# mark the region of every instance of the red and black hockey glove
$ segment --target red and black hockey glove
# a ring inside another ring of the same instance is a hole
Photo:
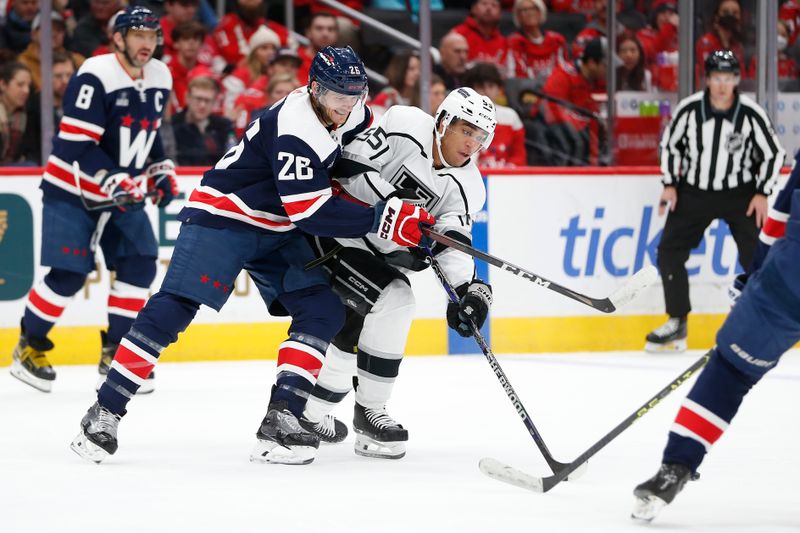
[[[399,197],[393,197],[384,202],[379,202],[375,207],[375,222],[372,228],[379,238],[392,241],[401,246],[410,247],[419,245],[422,238],[421,225],[427,225],[432,226],[435,222],[435,218],[426,211],[420,207],[405,203]]]
[[[113,199],[119,201],[119,209],[125,211],[126,207],[133,210],[142,208],[145,195],[144,191],[140,188],[132,177],[124,171],[120,170],[115,170],[108,173],[102,178],[99,189]]]
[[[158,191],[158,195],[152,199],[153,203],[162,208],[167,206],[178,194],[175,166],[172,160],[166,159],[152,164],[146,169],[146,174],[148,178],[148,192],[155,190]]]

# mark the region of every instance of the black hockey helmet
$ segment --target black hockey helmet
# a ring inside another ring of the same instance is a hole
[[[360,58],[351,47],[337,48],[328,45],[316,54],[310,66],[308,83],[310,87],[312,81],[317,81],[322,88],[341,94],[355,96],[365,96],[367,89],[367,77],[365,68]]]
[[[708,55],[705,60],[705,72],[706,76],[710,75],[713,72],[728,72],[740,76],[740,66],[738,61],[732,51],[728,50],[716,50]]]

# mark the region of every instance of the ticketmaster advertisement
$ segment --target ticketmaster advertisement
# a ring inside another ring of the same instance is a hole
[[[607,297],[636,271],[656,262],[657,247],[666,217],[657,214],[661,184],[657,174],[619,175],[608,169],[594,175],[513,174],[487,175],[488,202],[476,225],[475,246],[555,282],[593,297]],[[647,331],[663,322],[663,298],[658,281],[617,313],[606,315],[514,275],[480,263],[477,274],[488,279],[494,289],[494,303],[486,335],[497,353],[640,349]],[[47,272],[40,266],[41,196],[38,177],[4,174],[0,181],[0,365],[8,364],[29,289]],[[272,347],[286,337],[287,319],[271,317],[246,273],[240,274],[228,304],[218,313],[203,307],[191,327],[168,352],[168,360],[274,358]],[[718,220],[707,231],[704,239],[688,260],[693,311],[690,321],[690,348],[713,344],[713,335],[729,307],[726,290],[738,269],[736,248],[727,226]],[[60,362],[94,362],[99,346],[99,330],[106,322],[105,310],[111,275],[102,267],[90,276],[85,287],[76,295],[52,333],[57,346],[54,356]],[[407,347],[407,354],[478,353],[473,341],[448,334],[444,317],[446,298],[432,273],[424,272],[411,276],[417,303],[417,315]],[[179,186],[184,196],[164,209],[146,207],[161,247],[155,288],[161,284],[180,225],[176,218],[184,198],[199,182],[200,176],[180,174]]]

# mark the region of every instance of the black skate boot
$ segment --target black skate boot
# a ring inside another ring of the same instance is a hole
[[[667,322],[647,335],[645,350],[651,353],[660,353],[664,352],[683,353],[687,348],[687,319],[671,317]]]
[[[332,415],[325,415],[321,422],[313,422],[302,416],[299,421],[301,426],[308,431],[316,435],[322,443],[337,443],[341,442],[347,437],[348,431],[347,426],[341,421],[337,419]]]
[[[408,439],[408,431],[399,424],[388,415],[385,408],[377,409],[372,409],[362,406],[356,402],[354,412],[353,429],[356,434],[355,453],[362,456],[379,458],[400,459],[405,455],[405,444]]]
[[[115,355],[119,345],[111,342],[107,339],[107,331],[101,330],[101,355],[98,367],[99,378],[96,384],[96,390],[97,392],[105,381],[108,374]],[[137,391],[137,395],[152,393],[154,390],[154,381],[155,373],[153,370],[145,381]]]
[[[314,460],[320,440],[317,435],[303,428],[295,415],[288,410],[286,401],[278,401],[269,403],[268,411],[256,434],[257,442],[251,454],[250,460],[254,462],[287,464],[309,464]]]
[[[659,470],[653,477],[637,486],[634,491],[636,502],[631,516],[635,519],[651,522],[661,509],[673,501],[675,497],[683,488],[687,481],[699,479],[699,475],[693,475],[687,466],[679,464],[662,464]]]
[[[12,353],[12,365],[10,369],[11,375],[23,382],[43,392],[51,392],[53,382],[56,378],[56,373],[49,362],[45,353],[53,349],[55,344],[47,338],[28,337],[24,328],[21,324],[21,333],[19,341]]]
[[[95,402],[81,421],[81,430],[71,444],[71,449],[81,457],[99,464],[107,457],[114,454],[118,447],[117,435],[119,422],[122,417],[115,414]]]

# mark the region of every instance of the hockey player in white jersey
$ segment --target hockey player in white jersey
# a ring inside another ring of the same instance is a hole
[[[386,408],[402,359],[415,308],[415,298],[406,274],[426,268],[425,254],[418,248],[402,248],[369,235],[360,239],[339,239],[313,238],[315,250],[332,274],[332,285],[348,309],[345,326],[329,346],[324,365],[305,408],[301,424],[317,433],[323,441],[339,442],[347,435],[347,427],[327,413],[355,386],[354,430],[356,434],[355,453],[365,456],[397,459],[404,456],[408,432],[387,413]],[[496,124],[495,108],[491,100],[468,88],[461,88],[450,93],[440,106],[434,118],[415,107],[392,106],[377,126],[367,130],[346,146],[342,158],[335,171],[345,195],[370,205],[394,196],[422,206],[436,217],[435,230],[470,245],[472,218],[483,208],[486,194],[481,175],[472,158],[477,152],[490,146]],[[491,286],[475,277],[474,261],[468,256],[444,247],[434,247],[433,252],[462,299],[460,305],[450,304],[447,311],[448,324],[463,336],[470,336],[468,320],[474,320],[480,327],[484,322],[492,302]]]

